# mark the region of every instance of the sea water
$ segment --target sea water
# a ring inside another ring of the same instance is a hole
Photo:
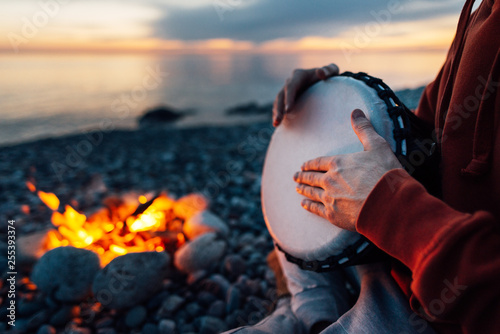
[[[363,71],[383,79],[394,89],[417,87],[433,80],[445,58],[445,50],[430,51],[392,52],[362,52],[346,55],[341,52],[285,53],[254,54],[249,53],[175,54],[150,55],[146,54],[0,54],[0,145],[79,132],[110,125],[114,128],[133,128],[139,115],[147,109],[161,104],[184,110],[189,109],[195,112],[180,122],[180,126],[223,124],[233,124],[255,119],[251,117],[227,116],[224,111],[229,107],[250,102],[270,104],[294,68],[309,68],[336,62],[342,70]]]

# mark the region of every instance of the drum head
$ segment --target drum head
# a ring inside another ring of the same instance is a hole
[[[396,143],[393,138],[393,124],[387,113],[387,108],[384,102],[377,96],[376,92],[361,81],[347,77],[335,77],[326,81],[322,81],[307,90],[300,98],[292,112],[274,132],[267,152],[262,179],[262,202],[265,221],[273,238],[285,252],[306,261],[321,260],[340,253],[347,247],[359,240],[359,234],[341,229],[324,219],[303,209],[300,203],[304,197],[296,192],[296,184],[293,180],[293,176],[304,162],[322,156],[327,156],[358,152],[364,149],[352,128],[350,118],[351,112],[357,108],[363,110],[374,126],[377,132],[388,140],[394,151]]]

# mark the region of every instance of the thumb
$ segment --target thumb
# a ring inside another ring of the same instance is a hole
[[[364,147],[365,151],[372,150],[385,144],[385,140],[376,132],[371,123],[365,115],[364,112],[359,109],[357,109],[352,112],[351,117],[351,121],[353,129]]]

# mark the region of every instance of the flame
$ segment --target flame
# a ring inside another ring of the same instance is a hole
[[[127,253],[127,250],[124,248],[117,245],[111,245],[109,249],[114,253],[116,253],[118,255],[123,255]]]
[[[178,243],[181,245],[185,243],[185,237],[183,233],[178,233],[177,236]]]
[[[52,193],[46,193],[42,191],[38,191],[38,195],[44,204],[52,210],[54,211],[58,210],[60,202],[56,195]]]
[[[89,217],[79,212],[69,205],[65,205],[63,213],[58,211],[60,202],[55,194],[39,191],[38,194],[41,200],[53,211],[51,221],[56,228],[48,233],[47,249],[70,245],[79,248],[89,249],[99,255],[101,261],[101,265],[105,265],[118,256],[133,252],[154,251],[161,252],[166,251],[166,240],[154,234],[168,231],[163,238],[167,238],[169,244],[178,247],[186,242],[185,237],[182,231],[184,217],[180,217],[175,214],[176,206],[185,207],[185,200],[178,203],[164,194],[157,197],[146,210],[136,216],[130,216],[137,208],[137,202],[134,203],[113,199],[107,207],[98,211]],[[143,195],[132,199],[142,204],[147,203],[147,197]]]
[[[32,182],[28,181],[26,181],[26,185],[31,192],[35,192],[36,191],[36,187]]]

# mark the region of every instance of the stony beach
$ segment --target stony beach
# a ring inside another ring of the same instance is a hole
[[[97,131],[0,147],[0,188],[3,198],[0,204],[0,231],[1,241],[7,240],[7,221],[15,220],[17,237],[28,235],[51,227],[50,218],[52,213],[26,185],[27,181],[33,182],[38,189],[56,194],[61,201],[88,215],[101,208],[106,198],[166,192],[175,199],[194,193],[202,194],[209,202],[210,211],[225,225],[197,239],[202,247],[211,244],[217,259],[214,264],[204,269],[187,273],[174,269],[174,259],[170,257],[139,262],[165,274],[160,282],[151,279],[159,287],[149,299],[123,308],[106,308],[92,294],[76,302],[54,297],[38,289],[29,279],[33,270],[32,266],[19,267],[16,286],[18,306],[16,328],[9,328],[2,320],[0,330],[15,333],[160,333],[217,333],[232,328],[258,322],[271,311],[276,300],[274,275],[266,263],[266,257],[273,248],[272,240],[265,226],[260,203],[260,181],[265,154],[273,129],[269,122],[246,125],[179,129],[171,126],[161,127],[147,127],[129,131],[104,128]],[[0,316],[4,319],[7,313],[4,303],[7,299],[8,286],[4,273],[0,284]],[[410,108],[415,108],[421,93],[419,89],[403,91],[400,95]],[[1,243],[1,273],[7,272],[4,247]]]
[[[34,180],[39,189],[57,194],[63,204],[70,204],[80,211],[88,214],[102,206],[102,199],[113,195],[118,197],[132,192],[137,194],[164,191],[177,198],[190,193],[202,193],[210,202],[210,210],[227,224],[230,233],[224,239],[225,246],[224,255],[212,269],[195,278],[172,271],[170,276],[161,283],[163,287],[155,297],[132,309],[119,311],[100,309],[92,311],[96,306],[93,298],[77,304],[62,303],[33,291],[33,286],[24,277],[29,277],[30,269],[24,274],[18,276],[18,300],[17,330],[24,328],[34,333],[45,324],[61,332],[66,328],[72,333],[173,333],[172,328],[179,333],[216,333],[226,329],[258,321],[266,315],[275,301],[273,276],[266,264],[266,256],[273,247],[263,219],[260,204],[260,177],[265,151],[273,129],[267,123],[246,126],[214,128],[182,129],[143,129],[135,131],[121,131],[101,132],[43,140],[0,149],[3,177],[0,186],[5,197],[1,205],[2,232],[6,233],[6,220],[15,219],[18,236],[35,232],[50,225],[51,211],[25,186],[26,180]],[[8,285],[3,280],[1,298],[6,299]],[[83,154],[82,147],[90,148],[88,154]],[[185,282],[189,279],[198,281],[190,285]],[[84,317],[90,313],[96,314],[91,319]],[[62,322],[59,318],[61,312],[65,312]],[[51,333],[40,329],[39,333]],[[6,317],[4,308],[1,317]],[[4,257],[2,267],[7,263]]]

